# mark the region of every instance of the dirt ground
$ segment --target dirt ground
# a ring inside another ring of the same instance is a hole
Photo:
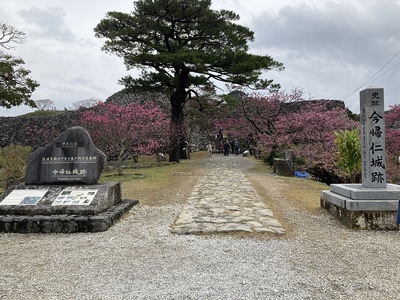
[[[325,184],[308,179],[303,179],[292,177],[288,177],[276,176],[266,164],[260,160],[257,160],[251,157],[245,158],[239,157],[237,158],[245,161],[241,165],[241,171],[243,171],[253,186],[264,199],[266,203],[284,227],[288,236],[292,236],[296,234],[295,225],[291,217],[294,211],[300,211],[306,215],[310,214],[317,217],[322,215],[329,216],[320,206],[320,194],[322,190],[330,188]],[[204,174],[207,161],[207,155],[204,151],[195,154],[193,159],[182,161],[176,171],[172,170],[170,174],[167,175],[163,184],[166,188],[155,188],[154,183],[151,189],[145,186],[135,189],[135,196],[139,199],[141,205],[148,205],[153,206],[173,204],[184,204],[188,198],[194,186],[199,178]]]
[[[399,232],[349,230],[319,206],[320,191],[329,188],[324,184],[310,180],[277,176],[261,161],[250,158],[237,157],[237,166],[244,173],[286,230],[286,234],[278,235],[267,233],[261,235],[243,234],[206,235],[202,236],[172,234],[169,230],[171,222],[181,211],[198,179],[211,170],[207,165],[207,153],[194,153],[192,159],[163,167],[135,169],[123,181],[123,192],[128,199],[138,199],[139,203],[109,230],[95,234],[81,233],[68,235],[54,234],[25,235],[21,234],[2,234],[0,246],[0,263],[3,279],[0,283],[0,299],[221,299],[221,295],[228,299],[397,299],[399,282],[398,275],[400,236]],[[139,178],[132,181],[133,175]]]

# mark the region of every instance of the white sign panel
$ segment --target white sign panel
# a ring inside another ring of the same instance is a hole
[[[36,205],[43,197],[46,193],[47,193],[48,189],[43,190],[29,189],[25,189],[21,190],[14,190],[6,197],[0,202],[0,205]]]
[[[91,201],[93,200],[98,190],[99,189],[78,189],[80,190],[70,188],[66,188],[60,193],[54,201],[52,205],[54,206],[61,205],[90,205]]]

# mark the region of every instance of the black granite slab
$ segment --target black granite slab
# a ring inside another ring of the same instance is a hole
[[[57,137],[54,141],[44,147],[38,149],[31,154],[28,159],[25,181],[27,185],[48,184],[95,184],[99,179],[106,160],[106,155],[94,145],[89,134],[85,128],[75,126],[68,129]]]

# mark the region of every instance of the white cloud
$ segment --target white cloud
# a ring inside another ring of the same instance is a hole
[[[25,43],[17,46],[15,51],[9,53],[14,56],[22,57],[25,62],[25,67],[31,71],[30,77],[39,82],[39,86],[32,96],[33,100],[42,99],[50,99],[54,101],[57,108],[71,107],[73,103],[84,99],[95,98],[104,100],[122,88],[117,82],[120,78],[128,74],[122,60],[118,57],[107,54],[100,49],[104,41],[94,37],[94,28],[105,16],[108,11],[115,10],[119,11],[126,6],[132,8],[132,2],[128,1],[114,5],[108,1],[62,1],[53,2],[45,1],[11,1],[5,0],[5,8],[0,14],[0,19],[25,32],[27,39]],[[16,115],[33,110],[28,107],[22,106],[7,110],[0,107],[0,115]],[[94,5],[101,2],[103,5]]]
[[[34,24],[33,30],[30,31],[30,35],[34,38],[36,37],[39,38],[42,36],[46,36],[47,39],[52,39],[63,42],[74,42],[75,37],[73,35],[70,30],[66,25],[64,20],[65,18],[65,11],[60,7],[50,7],[43,9],[33,7],[28,9],[24,9],[19,12],[19,16],[27,22],[30,26]]]
[[[256,32],[256,38],[253,47],[257,49],[259,53],[263,51],[267,54],[274,53],[273,57],[285,64],[286,70],[279,74],[269,73],[287,89],[296,86],[302,87],[317,98],[334,99],[342,99],[354,91],[370,78],[400,50],[400,40],[398,36],[400,25],[397,20],[400,13],[400,6],[391,1],[362,1],[353,1],[348,4],[341,4],[329,2],[324,7],[305,4],[294,6],[287,5],[276,11],[265,10],[256,16],[251,23],[252,30]],[[395,69],[372,83],[386,89],[386,106],[398,102],[396,83],[400,78]],[[358,92],[346,99],[346,103],[352,111],[358,112],[359,108],[358,100],[359,96]],[[384,71],[400,61],[400,57],[383,70]]]

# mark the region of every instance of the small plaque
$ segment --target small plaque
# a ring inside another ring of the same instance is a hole
[[[6,197],[0,203],[0,205],[36,205],[43,197],[46,193],[47,193],[48,189],[42,190],[26,189],[22,189],[24,190],[14,190]]]
[[[99,189],[78,189],[66,188],[60,193],[54,201],[52,205],[52,206],[63,205],[90,205],[92,200],[93,200],[98,190]]]

